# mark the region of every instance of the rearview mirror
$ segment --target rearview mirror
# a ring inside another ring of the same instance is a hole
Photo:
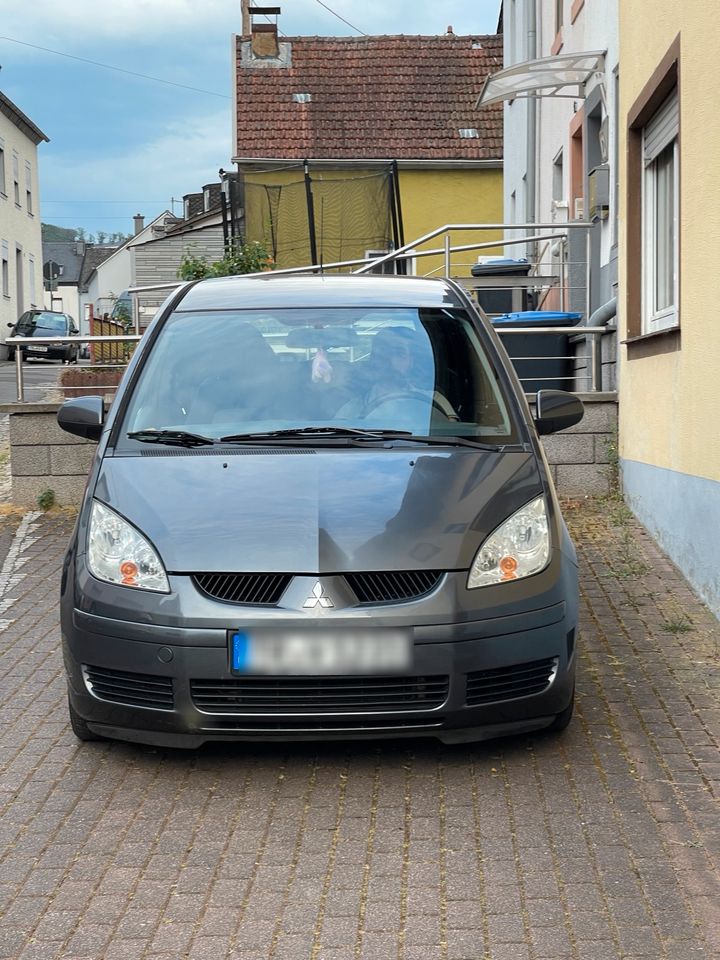
[[[57,415],[57,421],[60,427],[67,432],[89,440],[98,441],[102,433],[105,415],[103,398],[98,396],[87,396],[67,400],[59,409]]]
[[[545,435],[566,429],[580,421],[584,414],[584,407],[581,401],[574,395],[563,391],[553,390],[541,390],[537,392],[535,424],[540,435]]]

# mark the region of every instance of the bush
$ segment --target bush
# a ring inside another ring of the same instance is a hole
[[[257,241],[235,243],[219,261],[211,263],[204,257],[196,257],[186,253],[183,257],[177,274],[179,279],[186,280],[196,280],[212,277],[219,277],[261,272],[272,270],[274,262],[264,245]]]

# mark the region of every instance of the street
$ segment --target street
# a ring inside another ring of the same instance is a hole
[[[57,383],[60,372],[64,365],[58,362],[38,360],[31,360],[23,364],[25,394],[25,399],[32,402],[42,401]],[[16,401],[17,397],[16,378],[16,367],[14,362],[0,361],[0,403],[10,403]]]
[[[2,746],[0,753],[0,957],[29,960],[61,958],[235,960],[522,960],[640,960],[720,957],[720,817],[720,670],[718,625],[641,527],[612,505],[585,503],[566,510],[583,566],[578,712],[564,737],[539,735],[450,749],[430,742],[211,746],[189,753],[108,742],[79,744],[68,730],[58,622],[58,588],[64,547],[74,521],[70,514],[8,514],[0,527]]]

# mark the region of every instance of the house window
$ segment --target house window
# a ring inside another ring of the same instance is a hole
[[[555,34],[560,33],[563,25],[563,12],[564,0],[555,0]]]
[[[679,195],[678,99],[676,89],[643,128],[642,135],[643,164],[642,195],[642,273],[643,285],[642,308],[642,333],[653,333],[678,325],[678,241]]]
[[[25,165],[26,183],[26,207],[29,215],[33,215],[32,184],[32,173],[30,161],[26,161]]]
[[[14,151],[13,156],[13,172],[14,194],[14,198],[16,206],[20,206],[20,194],[19,171],[19,160],[18,156]]]
[[[5,164],[5,158],[4,141],[0,138],[0,194],[6,197],[6,187]]]
[[[552,199],[556,204],[564,200],[564,163],[563,150],[561,149],[553,161],[552,176]]]
[[[1,269],[2,295],[6,298],[10,298],[9,279],[9,246],[7,241],[3,240],[0,247],[1,255]]]

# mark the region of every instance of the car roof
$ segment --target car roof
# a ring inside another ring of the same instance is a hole
[[[180,312],[253,308],[332,307],[463,307],[464,304],[455,288],[444,280],[394,276],[362,275],[273,275],[269,273],[261,276],[239,276],[204,280],[190,286],[175,309]]]

